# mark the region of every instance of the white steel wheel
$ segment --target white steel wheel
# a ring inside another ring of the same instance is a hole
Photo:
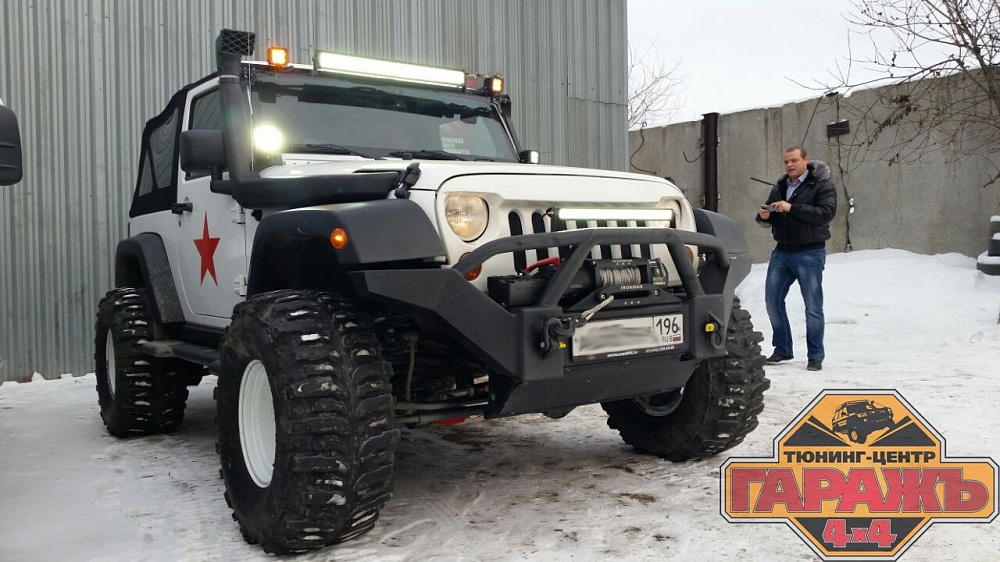
[[[394,449],[400,433],[395,427],[391,396],[391,364],[382,357],[373,319],[342,297],[319,291],[278,290],[261,292],[234,306],[233,317],[220,344],[219,376],[216,396],[220,459],[226,498],[246,542],[260,544],[266,553],[281,554],[311,550],[358,536],[374,528],[380,509],[391,496]]]
[[[168,432],[176,428],[183,420],[187,397],[188,367],[181,365],[179,360],[152,357],[143,351],[143,344],[154,339],[153,328],[155,323],[144,288],[121,287],[109,291],[99,303],[95,331],[94,350],[96,387],[101,417],[110,434],[123,438]]]
[[[246,366],[241,382],[238,405],[238,414],[239,434],[243,457],[249,474],[258,487],[265,488],[269,486],[273,475],[276,444],[275,427],[275,416],[272,396],[266,369],[260,360],[252,360]]]
[[[113,330],[109,329],[106,336],[105,353],[105,369],[107,374],[108,384],[108,389],[112,398],[114,398],[116,390],[116,385],[117,371],[115,357],[115,349],[113,337]]]

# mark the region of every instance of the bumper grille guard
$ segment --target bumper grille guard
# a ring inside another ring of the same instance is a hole
[[[550,320],[566,318],[566,312],[557,304],[594,248],[601,245],[638,244],[663,244],[667,246],[687,294],[685,308],[692,319],[724,318],[724,286],[736,261],[730,260],[722,240],[714,235],[664,228],[591,228],[552,233],[523,235],[491,241],[467,254],[451,268],[431,269],[369,270],[351,272],[351,278],[361,296],[392,302],[441,323],[445,331],[492,369],[518,383],[558,379],[565,375],[566,359],[559,353],[544,356],[544,341],[548,339],[547,326]],[[507,253],[559,247],[570,248],[567,260],[559,267],[535,303],[508,311],[466,280],[466,275],[494,256]],[[714,256],[705,281],[713,292],[709,294],[687,257],[685,244],[700,246],[700,251]],[[692,358],[716,357],[726,353],[707,338],[692,338],[687,349]],[[650,381],[662,381],[661,368],[649,371]],[[668,360],[680,361],[679,356]]]
[[[690,296],[701,296],[705,293],[693,265],[687,258],[684,244],[697,245],[702,252],[711,251],[719,267],[727,269],[729,265],[729,258],[720,240],[714,236],[693,232],[661,228],[588,228],[560,232],[514,236],[489,242],[471,252],[457,262],[452,268],[465,276],[494,256],[505,253],[554,248],[569,248],[568,255],[542,294],[537,306],[556,306],[559,300],[569,287],[573,277],[590,255],[593,248],[603,245],[665,244],[676,267],[684,289]]]

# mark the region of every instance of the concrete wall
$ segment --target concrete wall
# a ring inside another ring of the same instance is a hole
[[[746,231],[755,264],[766,261],[774,244],[769,229],[760,228],[753,220],[757,208],[767,195],[770,187],[751,178],[775,182],[783,173],[782,158],[785,147],[802,144],[810,151],[810,158],[824,160],[830,165],[840,199],[828,250],[834,252],[892,247],[928,254],[957,252],[974,257],[985,250],[989,237],[989,217],[1000,213],[1000,182],[990,183],[1000,170],[1000,154],[995,129],[967,122],[954,124],[910,140],[915,130],[911,125],[942,107],[952,105],[968,85],[959,77],[937,80],[932,94],[915,107],[897,102],[908,89],[905,85],[857,92],[849,96],[831,95],[795,103],[719,116],[718,161],[719,211],[737,221]],[[672,177],[695,205],[703,205],[702,121],[631,132],[629,142],[631,170]],[[848,119],[851,133],[827,139],[826,124]],[[849,213],[848,199],[854,199],[855,213]]]

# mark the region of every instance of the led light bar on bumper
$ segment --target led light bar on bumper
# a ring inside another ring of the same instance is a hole
[[[565,221],[591,220],[606,221],[653,221],[672,222],[675,212],[671,209],[639,209],[617,208],[559,208],[556,213],[559,219]]]
[[[463,71],[358,57],[325,52],[316,52],[314,66],[318,70],[361,76],[461,88],[465,86],[466,77]]]

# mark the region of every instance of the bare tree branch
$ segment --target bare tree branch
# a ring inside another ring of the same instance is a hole
[[[859,152],[875,151],[890,164],[922,160],[930,153],[946,147],[964,157],[976,154],[993,160],[1000,151],[1000,0],[854,0],[855,12],[847,17],[856,35],[867,36],[871,43],[872,55],[860,58],[850,53],[844,66],[838,65],[833,88],[853,90],[883,86],[875,98],[862,96],[866,105],[851,107],[853,97],[844,99],[845,109],[859,119],[850,148]],[[853,82],[849,73],[854,65],[879,72],[877,78]]]
[[[661,61],[654,46],[651,43],[639,52],[630,44],[628,54],[628,130],[634,130],[667,120],[675,115],[679,108],[677,104],[678,87],[685,77],[678,72],[679,61],[670,66]]]

